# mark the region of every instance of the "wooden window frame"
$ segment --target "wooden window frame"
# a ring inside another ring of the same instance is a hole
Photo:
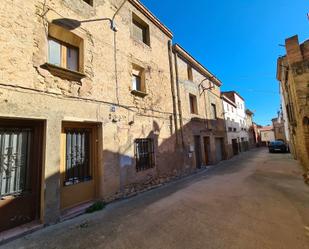
[[[133,12],[132,13],[132,35],[133,39],[146,45],[150,47],[151,43],[150,42],[150,29],[149,25]],[[141,40],[134,36],[134,26],[136,26],[142,30],[143,34],[143,39]]]
[[[70,44],[64,42],[60,40],[50,36],[48,37],[48,41],[51,40],[52,40],[56,42],[60,45],[60,67],[61,67],[67,70],[78,72],[80,72],[80,53],[79,48]],[[77,50],[78,57],[77,58],[77,71],[73,70],[68,68],[68,61],[67,54],[68,48],[72,48]]]
[[[133,84],[131,87],[131,93],[134,95],[141,97],[145,97],[149,94],[147,94],[146,85],[146,78],[145,69],[142,67],[135,64],[133,64],[132,67],[132,75],[131,73],[132,85],[133,83],[133,77],[139,77],[140,79],[140,89],[133,89]]]
[[[189,100],[190,112],[191,114],[198,115],[197,97],[197,96],[193,94],[189,94]]]
[[[193,69],[191,65],[187,64],[187,76],[189,81],[193,81]]]
[[[212,111],[211,112],[214,119],[215,120],[217,120],[218,119],[217,110],[216,104],[212,103],[211,105]]]
[[[49,39],[50,39],[60,44],[61,54],[60,66],[49,63],[49,58],[46,58],[47,62],[40,67],[49,70],[52,75],[68,80],[79,82],[87,76],[84,73],[84,39],[77,35],[73,32],[68,30],[61,26],[53,23],[49,23],[49,27],[47,41],[47,49],[49,49]],[[77,71],[68,69],[67,62],[67,49],[68,47],[72,48],[77,49],[78,58],[77,65]]]

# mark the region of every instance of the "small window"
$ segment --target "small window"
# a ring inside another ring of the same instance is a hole
[[[190,108],[191,115],[192,114],[198,114],[197,103],[197,99],[195,95],[189,94]]]
[[[233,128],[232,127],[228,127],[228,131],[231,132],[232,132]]]
[[[141,76],[137,74],[133,74],[132,77],[132,86],[133,90],[140,91],[142,90],[141,85]]]
[[[64,43],[50,37],[49,36],[48,43],[48,62],[51,64],[74,71],[79,71],[79,50],[78,48]]]
[[[143,21],[143,20],[133,13],[133,21],[132,19],[133,27],[133,38],[136,40],[140,41],[149,46],[150,46],[150,38],[149,29],[149,25]]]
[[[153,139],[136,139],[135,142],[135,152],[136,168],[137,172],[138,172],[153,168],[154,166],[154,146]]]
[[[93,0],[83,0],[84,2],[91,6],[93,6]]]
[[[189,81],[193,81],[193,71],[191,66],[189,65],[187,65],[187,73],[188,79]]]
[[[238,130],[235,128],[233,128],[233,131],[236,132]]]
[[[217,114],[216,105],[215,104],[211,104],[211,109],[212,119],[217,119]]]
[[[142,68],[136,65],[133,65],[132,74],[132,91],[137,92],[147,93],[146,92],[145,79],[145,70]]]

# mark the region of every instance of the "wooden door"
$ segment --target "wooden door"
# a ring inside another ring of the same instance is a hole
[[[61,177],[61,209],[67,209],[92,200],[94,199],[96,194],[95,191],[96,188],[95,183],[97,159],[97,130],[96,125],[88,124],[90,125],[75,123],[64,123],[62,131],[62,142]]]
[[[240,154],[239,153],[239,147],[237,141],[237,139],[232,139],[233,154],[236,155]]]
[[[194,136],[195,150],[195,156],[196,164],[196,168],[201,168],[202,164],[201,161],[202,163],[201,156],[201,145],[200,136]]]
[[[204,137],[204,145],[205,161],[206,165],[209,165],[211,160],[210,159],[210,138],[208,137]]]
[[[39,208],[41,180],[42,130],[43,124],[38,122],[24,121],[20,121],[0,120],[0,232],[32,221],[39,218]]]
[[[216,161],[219,162],[223,160],[223,139],[221,138],[217,138],[215,139],[216,145]]]

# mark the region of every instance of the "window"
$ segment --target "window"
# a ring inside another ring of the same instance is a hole
[[[149,29],[149,25],[146,23],[140,18],[135,14],[133,12],[133,21],[132,19],[133,27],[133,38],[136,40],[140,41],[149,46],[150,46],[150,38]]]
[[[229,111],[229,104],[226,104],[227,108],[227,111]]]
[[[135,152],[136,168],[137,172],[149,169],[154,167],[154,146],[153,139],[136,139],[135,142]]]
[[[48,62],[56,66],[68,69],[72,71],[79,71],[79,50],[78,48],[64,43],[57,40],[53,38],[49,37],[48,42]]]
[[[133,65],[132,72],[132,93],[141,94],[146,94],[145,77],[145,71],[143,68],[136,65]]]
[[[232,127],[228,127],[228,131],[231,132],[232,132],[233,128]]]
[[[236,132],[238,130],[235,128],[233,128],[233,131]]]
[[[188,79],[189,81],[193,81],[193,74],[192,67],[189,65],[187,65],[187,73]]]
[[[90,165],[91,163],[91,129],[86,129],[68,128],[65,129],[66,141],[66,147],[65,170],[65,178],[64,185],[67,186],[77,184],[83,182],[92,180],[92,174]]]
[[[192,114],[198,114],[197,103],[197,99],[195,95],[189,94],[190,108],[191,115]]]
[[[286,107],[288,119],[291,124],[295,124],[296,123],[295,120],[294,112],[293,108],[293,104],[287,104]]]
[[[28,168],[31,166],[31,162],[29,162],[29,158],[31,153],[31,148],[33,133],[32,129],[24,128],[10,128],[0,127],[0,198],[13,195],[15,196],[20,195],[24,192],[30,191],[30,177],[31,170]]]
[[[52,23],[49,24],[47,47],[48,51],[47,55],[46,62],[42,67],[48,70],[52,74],[61,78],[80,82],[80,81],[87,76],[83,73],[84,69],[84,40],[73,32],[68,30],[59,25]]]
[[[216,105],[215,104],[211,104],[211,109],[212,119],[217,119],[217,114]]]
[[[93,0],[82,0],[91,6],[93,6]]]

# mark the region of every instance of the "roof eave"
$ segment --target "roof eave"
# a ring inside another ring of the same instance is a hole
[[[129,0],[130,3],[141,12],[152,22],[166,35],[171,39],[173,38],[173,34],[158,18],[148,10],[148,8],[139,1],[137,0]]]
[[[200,63],[184,49],[178,44],[174,44],[173,47],[173,52],[177,53],[178,54],[184,59],[192,66],[202,74],[206,77],[208,77],[213,80],[215,84],[219,87],[223,86],[222,85],[222,82],[214,75]]]

